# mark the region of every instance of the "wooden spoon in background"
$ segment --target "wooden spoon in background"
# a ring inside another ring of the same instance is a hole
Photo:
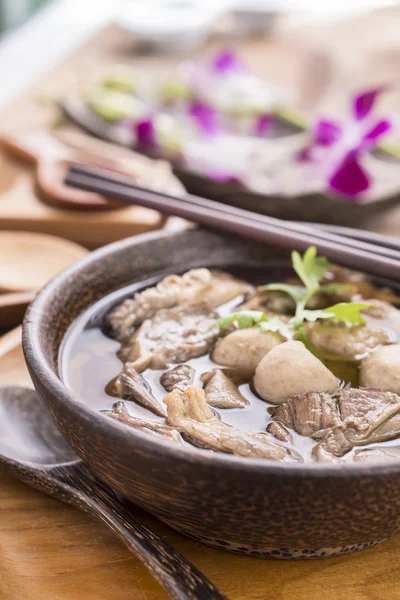
[[[37,291],[49,280],[60,271],[87,254],[89,250],[70,241],[50,235],[19,231],[0,231],[0,255],[3,259],[0,263],[0,330],[9,328],[21,323],[23,316],[28,305],[33,299]]]
[[[57,273],[67,266],[86,255],[88,251],[84,248],[70,241],[50,235],[21,231],[0,231],[0,255],[3,259],[0,265],[0,292],[37,291]]]
[[[27,368],[25,362],[22,347],[22,327],[17,327],[0,338],[0,385],[19,385],[33,387],[33,385]]]

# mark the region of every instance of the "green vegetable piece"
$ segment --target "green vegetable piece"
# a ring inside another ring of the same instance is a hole
[[[365,320],[360,312],[366,308],[373,308],[373,305],[364,303],[360,303],[352,302],[347,303],[339,303],[330,307],[326,308],[323,312],[327,314],[329,319],[342,321],[354,325],[365,325]]]
[[[306,291],[305,287],[286,284],[276,283],[278,284],[268,284],[262,287],[263,290],[278,291],[289,294],[296,303],[304,301],[306,297]]]
[[[116,90],[126,93],[133,93],[138,91],[138,84],[133,74],[129,69],[121,67],[117,69],[110,73],[103,79],[102,84],[105,88]]]
[[[292,251],[292,264],[294,269],[306,288],[309,297],[315,293],[319,287],[319,283],[330,266],[329,261],[324,257],[317,256],[317,250],[315,246],[310,246],[306,251],[302,257],[297,251]]]
[[[223,332],[227,330],[231,325],[235,325],[238,329],[242,329],[251,327],[260,322],[266,320],[265,314],[261,311],[240,311],[226,317],[222,317],[215,322],[212,327],[219,327],[220,331]]]
[[[110,122],[115,122],[130,117],[137,116],[140,102],[138,99],[131,95],[112,89],[102,88],[94,91],[88,99],[88,103],[91,109],[102,118]]]

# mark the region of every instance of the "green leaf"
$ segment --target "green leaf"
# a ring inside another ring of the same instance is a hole
[[[287,294],[292,297],[296,304],[305,300],[307,292],[305,288],[301,286],[291,285],[282,283],[277,283],[275,284],[268,284],[262,287],[263,290],[275,291],[279,291]]]
[[[259,326],[260,332],[264,333],[268,331],[273,332],[279,332],[287,336],[293,332],[293,328],[290,324],[283,321],[277,317],[270,317],[272,318],[265,320],[267,321],[260,322]]]
[[[335,316],[334,313],[328,312],[325,311],[327,310],[312,310],[304,309],[301,313],[302,321],[314,322],[319,319],[327,319],[331,318]]]
[[[261,311],[255,311],[249,310],[247,311],[240,311],[219,319],[211,326],[214,327],[218,327],[222,332],[227,330],[231,325],[235,325],[238,329],[242,329],[251,327],[256,324],[267,319],[266,315]]]
[[[298,251],[292,251],[292,264],[296,273],[303,283],[307,290],[309,296],[313,294],[318,290],[320,281],[330,266],[329,261],[324,257],[317,256],[317,250],[315,246],[310,246],[306,251],[302,258]]]
[[[343,302],[324,309],[324,311],[328,316],[327,318],[333,319],[345,322],[354,325],[365,325],[365,320],[360,312],[366,308],[373,307],[372,304],[361,303],[351,302],[347,303]]]

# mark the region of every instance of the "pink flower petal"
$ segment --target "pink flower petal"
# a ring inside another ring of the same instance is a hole
[[[234,51],[229,50],[225,50],[215,56],[211,62],[211,66],[212,70],[218,73],[222,74],[226,73],[230,71],[240,71],[244,70],[244,66],[238,58]]]
[[[256,122],[254,131],[255,135],[259,136],[263,136],[273,128],[275,120],[272,115],[266,114],[259,116]]]
[[[214,181],[223,183],[228,182],[233,183],[244,186],[242,179],[238,176],[218,169],[215,169],[207,172],[207,176]]]
[[[315,140],[315,143],[319,144],[323,146],[329,146],[333,144],[338,140],[342,133],[342,129],[340,125],[330,120],[320,120],[316,125],[313,131],[313,136]]]
[[[361,120],[368,116],[372,110],[375,102],[378,96],[386,89],[382,86],[377,88],[366,91],[356,96],[353,101],[353,114],[356,120]]]
[[[221,128],[219,123],[218,114],[216,110],[212,107],[208,105],[198,102],[193,102],[189,108],[189,114],[196,119],[202,131],[207,134],[214,134],[218,132]]]
[[[137,144],[140,148],[148,150],[154,150],[157,146],[155,132],[154,124],[152,119],[153,118],[149,117],[140,121],[136,122],[135,127],[137,139]]]
[[[389,131],[392,129],[392,122],[388,119],[383,119],[375,124],[371,129],[364,134],[361,143],[362,147],[366,147],[370,148],[371,146],[375,146],[379,139]]]
[[[335,171],[329,180],[329,187],[335,192],[348,197],[355,197],[366,190],[367,190],[370,185],[370,179],[367,173],[358,162],[357,151],[353,150],[347,154],[341,164]]]

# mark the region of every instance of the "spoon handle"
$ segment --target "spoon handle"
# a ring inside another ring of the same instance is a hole
[[[116,535],[137,557],[148,569],[152,575],[174,600],[228,600],[225,596],[190,562],[164,540],[149,529],[118,499],[113,490],[92,474],[82,463],[73,468],[73,479],[70,468],[61,468],[56,471],[68,471],[69,477],[61,477],[65,480],[69,479],[68,483],[74,492],[69,499],[70,503],[84,510],[92,513],[112,529]]]

